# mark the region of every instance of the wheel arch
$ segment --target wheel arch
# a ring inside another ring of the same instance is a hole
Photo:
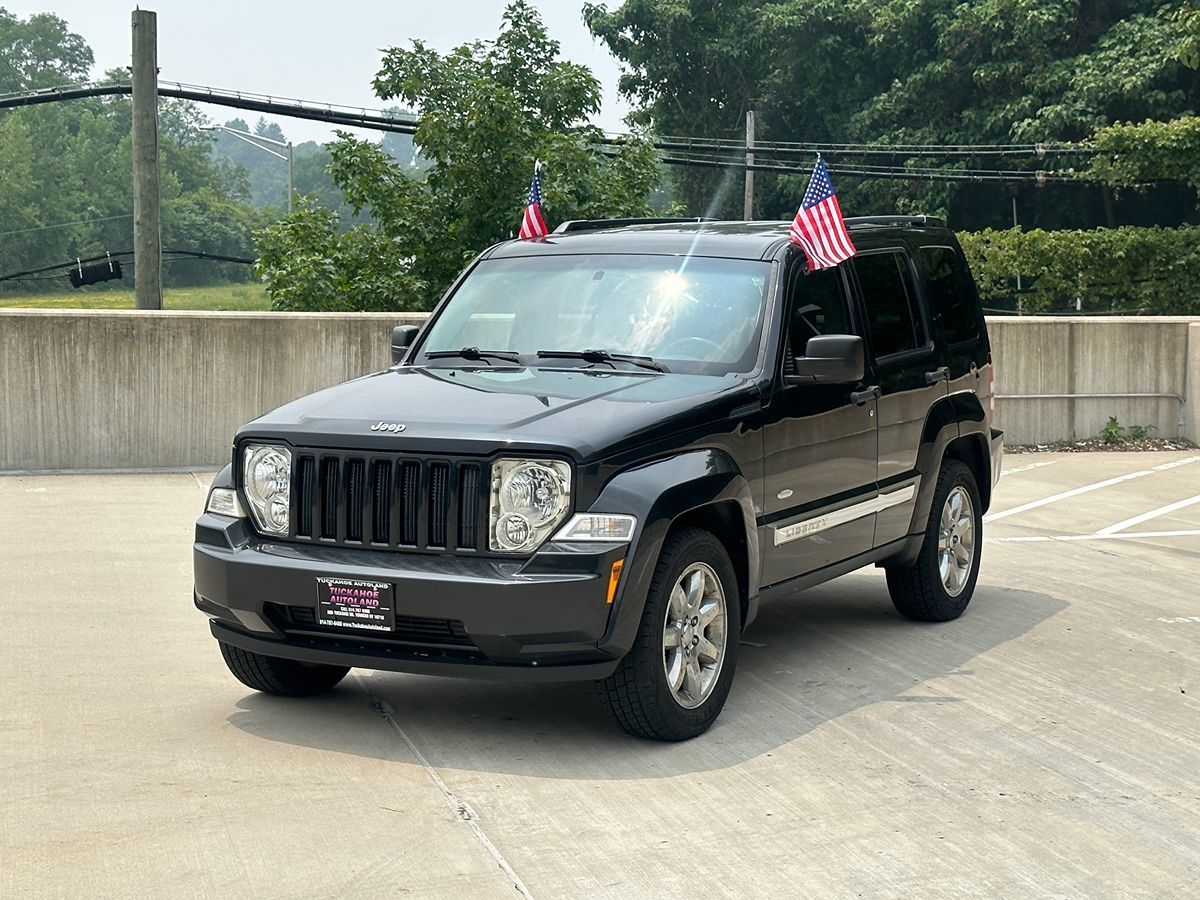
[[[990,504],[992,490],[990,448],[986,434],[986,416],[977,395],[969,391],[941,397],[931,406],[925,422],[916,467],[921,477],[905,544],[899,553],[885,561],[886,565],[911,563],[919,551],[930,512],[939,472],[945,459],[956,459],[968,466],[976,478],[983,513]]]
[[[638,527],[629,550],[606,634],[598,647],[615,656],[623,656],[632,645],[641,617],[647,591],[664,542],[673,529],[691,524],[716,534],[728,549],[738,580],[744,626],[756,613],[760,554],[752,494],[749,483],[730,454],[718,449],[697,449],[628,469],[611,478],[590,508],[594,511],[629,513],[638,516]]]
[[[668,535],[683,527],[695,527],[713,534],[727,550],[736,575],[743,630],[749,623],[751,610],[750,549],[745,524],[742,520],[740,508],[735,500],[722,500],[689,510],[673,520]]]

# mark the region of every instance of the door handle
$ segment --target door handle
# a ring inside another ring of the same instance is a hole
[[[925,378],[927,385],[933,385],[940,381],[948,381],[950,378],[950,372],[948,366],[942,366],[937,369],[925,373]]]
[[[860,391],[855,391],[850,393],[850,401],[856,405],[862,405],[871,400],[878,399],[881,395],[881,388],[877,385],[871,386]]]

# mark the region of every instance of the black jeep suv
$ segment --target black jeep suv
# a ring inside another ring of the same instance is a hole
[[[665,740],[689,739],[710,727],[727,699],[737,661],[739,637],[763,602],[871,564],[883,567],[894,606],[913,620],[944,621],[960,616],[971,599],[980,564],[982,518],[999,472],[1003,436],[992,427],[992,364],[984,319],[961,248],[943,223],[923,216],[848,219],[857,254],[839,267],[809,274],[783,223],[569,223],[545,240],[505,242],[484,252],[460,277],[422,328],[393,330],[393,368],[296,400],[240,429],[230,464],[215,479],[195,534],[195,596],[233,674],[249,687],[276,694],[307,695],[332,688],[352,667],[528,681],[595,680],[614,719],[630,733]]]

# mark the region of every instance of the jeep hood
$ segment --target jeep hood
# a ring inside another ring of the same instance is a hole
[[[242,428],[237,436],[280,437],[297,446],[460,454],[485,454],[500,450],[547,450],[567,453],[583,463],[672,434],[707,427],[728,417],[730,411],[758,395],[750,382],[742,378],[587,369],[398,367],[336,386],[293,401]],[[371,429],[380,425],[404,430]]]

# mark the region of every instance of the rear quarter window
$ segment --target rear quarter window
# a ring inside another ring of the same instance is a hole
[[[949,247],[923,247],[918,250],[918,260],[925,283],[926,292],[933,311],[939,317],[946,340],[952,344],[978,339],[979,333],[978,312],[973,301],[974,293],[970,277],[957,252]]]

